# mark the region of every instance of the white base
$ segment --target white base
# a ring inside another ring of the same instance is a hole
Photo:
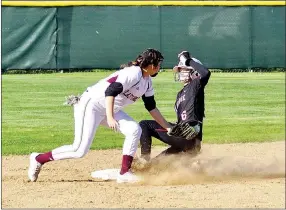
[[[104,170],[98,170],[91,173],[91,175],[92,177],[97,179],[101,179],[105,181],[112,180],[116,180],[119,174],[120,170],[121,169],[106,169]]]

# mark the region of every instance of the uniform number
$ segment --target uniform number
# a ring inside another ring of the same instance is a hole
[[[186,120],[187,116],[186,110],[184,110],[181,114],[181,118],[182,120]]]

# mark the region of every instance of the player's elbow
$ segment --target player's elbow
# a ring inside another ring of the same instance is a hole
[[[211,73],[208,69],[207,72],[204,76],[203,74],[203,77],[201,79],[202,84],[205,86],[206,86],[211,75]]]
[[[151,111],[155,109],[156,107],[156,102],[154,98],[154,96],[147,97],[146,98],[144,94],[142,97],[142,100],[143,98],[145,108],[150,112]]]
[[[152,106],[148,107],[150,106],[145,106],[146,109],[150,112],[154,110],[155,110],[156,106]]]
[[[87,150],[78,150],[74,152],[74,158],[80,158],[84,157],[87,153]]]

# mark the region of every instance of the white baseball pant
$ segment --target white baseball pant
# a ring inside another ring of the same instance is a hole
[[[52,150],[52,155],[55,160],[67,159],[76,158],[80,158],[87,154],[90,148],[94,138],[97,129],[99,125],[108,126],[105,113],[105,109],[100,108],[95,100],[91,99],[88,94],[84,93],[81,97],[80,101],[74,105],[74,110],[75,128],[74,141],[72,145],[65,145],[58,148]],[[132,118],[122,111],[118,111],[114,116],[115,120],[118,121],[119,126],[119,130],[125,137],[123,148],[123,155],[129,155],[134,157],[137,149],[140,137],[142,132],[141,128],[138,123],[133,120]]]

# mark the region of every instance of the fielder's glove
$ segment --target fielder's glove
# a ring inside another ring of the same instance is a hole
[[[77,104],[80,99],[80,95],[76,96],[75,95],[71,95],[67,97],[66,96],[66,100],[63,105],[73,106],[73,105]]]
[[[167,133],[169,136],[173,136],[186,139],[189,140],[193,139],[196,135],[197,136],[200,131],[200,127],[199,124],[195,125],[196,126],[191,126],[189,123],[185,122],[183,123],[181,123],[177,124],[170,129]]]

